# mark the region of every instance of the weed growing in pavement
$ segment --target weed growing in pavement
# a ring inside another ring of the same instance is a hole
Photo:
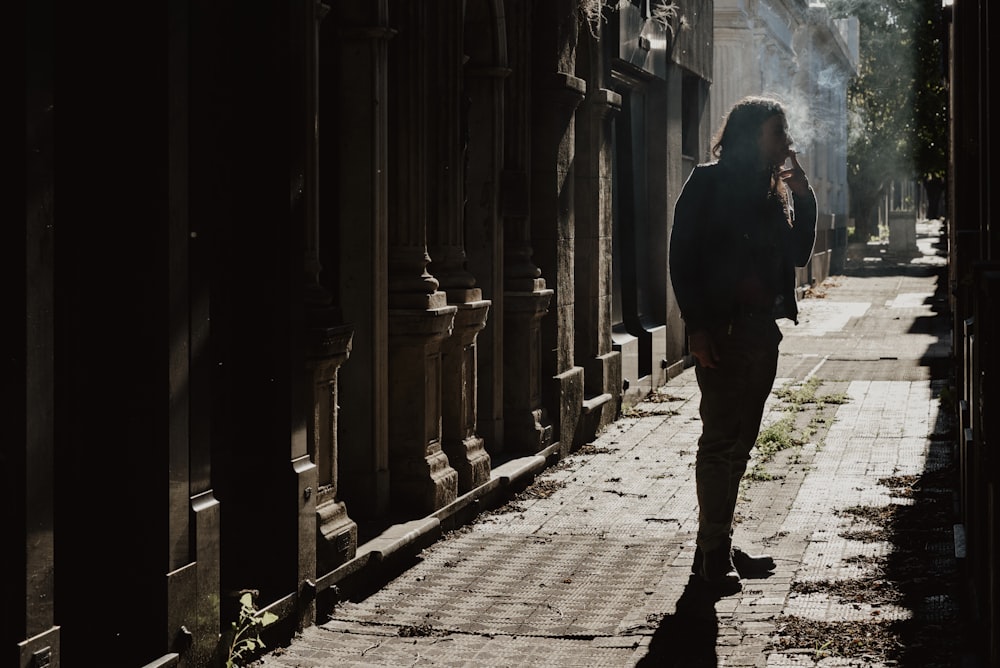
[[[796,445],[801,445],[802,441],[794,437],[795,423],[792,417],[784,417],[762,429],[758,436],[756,444],[759,453],[765,457],[771,457],[778,452]]]
[[[803,441],[795,436],[795,423],[792,417],[786,416],[761,430],[756,441],[756,452],[755,463],[745,477],[750,480],[757,481],[774,480],[775,476],[766,471],[765,467],[779,452],[794,447],[803,445]]]
[[[756,463],[744,476],[743,481],[764,482],[778,479],[778,477],[768,472],[764,466],[760,463]]]
[[[821,429],[831,422],[832,418],[823,413],[826,406],[846,403],[849,399],[845,393],[829,394],[818,394],[823,381],[814,377],[802,383],[788,382],[774,392],[782,404],[781,409],[791,412],[802,412],[809,406],[816,412],[804,426],[796,428],[797,421],[794,416],[786,416],[762,429],[756,441],[753,465],[744,477],[745,481],[769,481],[779,477],[767,472],[766,467],[779,452],[795,447],[800,447]],[[801,456],[796,456],[791,463],[801,463]],[[823,446],[821,441],[816,447]]]
[[[810,424],[816,427],[825,426],[832,423],[832,419],[824,415],[816,415],[810,420]]]
[[[850,400],[845,393],[819,395],[818,390],[822,384],[822,380],[815,376],[802,383],[790,381],[775,391],[775,395],[785,403],[787,410],[798,411],[803,411],[808,403],[820,406],[842,404],[846,403]]]

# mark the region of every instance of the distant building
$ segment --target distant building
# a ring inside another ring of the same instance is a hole
[[[812,267],[799,273],[803,282],[822,281],[841,260],[847,243],[848,213],[847,153],[848,137],[847,85],[856,70],[858,59],[858,28],[856,19],[833,20],[822,3],[803,0],[717,0],[715,4],[714,75],[711,97],[711,121],[717,127],[730,107],[743,96],[764,94],[781,99],[788,112],[790,131],[817,196],[820,225]]]

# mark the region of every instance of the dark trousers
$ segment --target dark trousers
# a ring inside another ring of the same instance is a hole
[[[775,321],[769,317],[742,317],[715,334],[714,338],[720,358],[717,368],[696,367],[696,375],[701,392],[700,413],[703,425],[696,458],[696,484],[699,507],[699,525],[697,543],[704,553],[731,544],[734,512],[741,480],[759,432],[765,402],[772,388],[776,374],[779,343],[782,337]]]

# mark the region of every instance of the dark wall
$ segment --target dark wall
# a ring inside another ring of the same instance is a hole
[[[0,581],[0,641],[7,648],[26,637],[40,634],[51,627],[53,611],[51,596],[52,508],[51,500],[52,418],[52,268],[53,238],[52,221],[53,135],[52,86],[54,45],[51,29],[52,3],[41,0],[14,5],[12,24],[24,27],[24,50],[13,53],[11,71],[23,76],[25,95],[24,118],[15,113],[15,121],[6,123],[3,136],[10,147],[25,145],[25,162],[18,150],[6,151],[0,200],[6,224],[4,239],[0,246],[0,293],[3,297],[5,323],[0,338],[5,352],[0,358],[0,441],[0,520],[4,528],[2,543],[7,571]]]
[[[110,29],[121,24],[121,6],[61,3],[56,7],[54,236],[55,242],[55,453],[55,622],[63,626],[62,645],[68,666],[97,646],[108,652],[109,665],[153,658],[163,626],[162,579],[166,570],[165,495],[157,482],[165,479],[167,423],[168,284],[167,97],[166,6],[158,4],[129,5],[129,20],[143,30]]]
[[[294,589],[294,582],[280,583],[279,570],[260,567],[280,555],[263,543],[294,549],[287,524],[276,521],[282,511],[275,479],[289,470],[293,377],[294,327],[301,322],[301,223],[292,219],[293,192],[288,33],[288,6],[282,3],[270,2],[218,8],[202,17],[194,34],[194,56],[215,49],[204,62],[218,69],[211,75],[195,71],[193,91],[192,224],[211,257],[210,292],[211,427],[213,487],[222,506],[222,591],[254,588],[266,595],[283,584]]]
[[[29,441],[27,421],[8,433],[28,444],[16,453],[14,497],[39,526],[14,528],[28,547],[52,539],[51,554],[17,555],[34,588],[49,577],[53,587],[26,604],[37,625],[11,625],[12,643],[58,624],[63,665],[137,666],[157,658],[172,647],[168,574],[195,562],[189,499],[212,488],[222,508],[221,588],[199,596],[222,599],[224,624],[235,617],[236,592],[247,587],[275,599],[297,589],[296,499],[291,442],[300,414],[303,249],[302,160],[301,77],[291,77],[290,6],[278,1],[237,7],[237,3],[59,4],[35,21],[39,90],[29,94],[29,124],[39,156],[28,172],[37,212],[15,246],[37,243],[39,255],[17,266],[21,300],[16,312],[32,317],[38,332],[22,329],[17,390],[25,414],[51,430],[51,447]],[[53,343],[40,348],[28,338],[48,335]],[[15,584],[14,600],[25,601],[26,585]],[[5,606],[4,613],[20,618],[20,609]],[[51,505],[51,528],[45,525],[46,504]]]

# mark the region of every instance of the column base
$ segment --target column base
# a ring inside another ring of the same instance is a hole
[[[348,516],[345,503],[334,500],[322,502],[316,509],[317,523],[317,574],[326,573],[354,558],[358,542],[358,528],[356,523]]]
[[[511,449],[518,452],[536,453],[543,450],[553,443],[553,429],[546,411],[543,407],[525,412],[520,412],[515,415],[507,417],[505,424],[505,439],[512,445]]]
[[[530,292],[506,292],[504,299],[504,384],[505,446],[514,451],[537,453],[552,444],[553,428],[541,399],[541,361],[540,320],[547,312],[554,291],[549,289]]]
[[[477,433],[478,350],[477,335],[484,328],[491,301],[481,299],[481,292],[477,288],[458,295],[449,290],[449,297],[459,296],[473,300],[452,304],[458,308],[452,335],[442,343],[443,363],[442,448],[459,475],[459,493],[464,493],[489,480],[491,461],[484,448],[484,442]]]
[[[560,451],[562,456],[568,455],[573,447],[580,444],[575,442],[575,436],[579,429],[584,398],[584,371],[582,367],[575,366],[553,377],[552,390],[558,395],[550,398],[547,403],[558,411],[558,437],[560,444]]]
[[[396,510],[409,515],[426,515],[439,509],[457,499],[458,473],[449,465],[448,458],[441,449],[442,340],[451,334],[457,309],[455,305],[423,310],[389,310],[389,436],[390,498]],[[444,293],[435,293],[443,299]]]
[[[458,473],[458,490],[461,495],[489,481],[491,472],[491,459],[485,448],[483,439],[474,435],[460,441],[443,441],[442,447],[448,457],[450,464]]]
[[[393,462],[391,494],[393,504],[396,508],[416,516],[429,514],[455,501],[458,495],[458,472],[451,466],[448,458],[438,444],[432,444],[430,453],[425,457]]]
[[[622,408],[628,408],[635,405],[644,398],[647,392],[643,391],[642,377],[640,375],[640,366],[641,346],[639,338],[623,331],[612,332],[613,350],[619,354],[620,358],[621,379],[620,392]]]
[[[622,386],[621,355],[614,351],[593,358],[584,366],[585,380],[585,395],[582,414],[574,441],[580,445],[591,442],[608,426],[617,419]]]

